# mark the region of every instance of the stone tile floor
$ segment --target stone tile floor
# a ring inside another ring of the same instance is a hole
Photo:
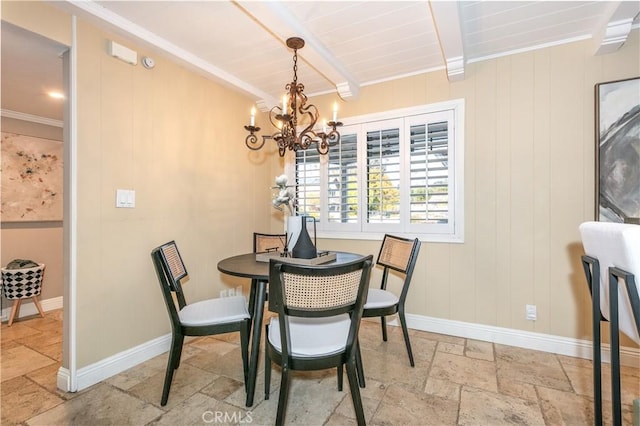
[[[367,383],[362,395],[367,423],[375,425],[593,425],[592,380],[592,364],[586,360],[479,341],[412,330],[411,335],[416,367],[410,368],[399,328],[389,327],[389,342],[382,342],[378,323],[364,320],[360,335]],[[244,393],[238,334],[190,339],[184,349],[181,365],[175,375],[168,403],[164,408],[159,405],[166,364],[166,353],[78,393],[65,393],[56,389],[56,374],[61,362],[62,328],[62,311],[51,311],[43,318],[35,317],[18,321],[11,327],[3,324],[1,330],[1,425],[137,425],[274,424],[280,379],[276,366],[273,371],[270,400],[264,400],[264,375],[259,373],[254,407],[244,407]],[[337,392],[335,370],[294,374],[286,419],[288,425],[354,425],[355,421],[348,388]],[[640,396],[640,373],[638,368],[622,367],[623,424],[633,424],[632,400]],[[609,372],[607,368],[603,379],[605,424],[611,424]]]

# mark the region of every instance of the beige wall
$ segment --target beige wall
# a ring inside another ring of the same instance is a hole
[[[100,31],[80,20],[78,31],[78,311],[77,318],[78,366],[85,366],[170,332],[167,314],[150,258],[152,248],[172,239],[177,240],[193,282],[185,286],[187,299],[193,301],[215,296],[224,288],[216,264],[222,258],[251,250],[253,230],[270,228],[270,190],[274,157],[248,151],[244,144],[245,132],[242,126],[252,105],[251,100],[155,55],[157,65],[151,70],[127,64],[106,54],[105,45],[110,38],[146,56],[151,54],[135,44]],[[116,209],[114,200],[116,188],[136,190],[136,209]],[[237,285],[237,281],[224,279],[230,285]]]
[[[277,155],[246,150],[243,129],[252,101],[154,54],[157,64],[153,70],[130,66],[105,54],[106,40],[111,38],[143,54],[151,54],[135,44],[103,32],[80,20],[78,31],[78,253],[77,325],[78,367],[84,367],[169,332],[169,324],[148,254],[153,247],[172,238],[178,241],[192,279],[186,290],[190,301],[217,295],[222,288],[244,282],[219,275],[215,263],[228,255],[250,251],[253,230],[278,230],[280,219],[270,207],[268,189],[283,166]],[[451,85],[442,71],[363,88],[359,100],[341,104],[341,117],[459,98],[466,99],[465,184],[465,244],[424,244],[407,308],[415,314],[578,338],[589,338],[588,296],[579,263],[581,249],[577,226],[593,216],[593,85],[598,82],[639,75],[638,31],[634,31],[628,42],[615,54],[595,57],[588,41],[468,65],[466,80]],[[378,242],[322,240],[321,247],[377,254]],[[116,188],[136,189],[136,209],[115,209],[114,200]],[[538,322],[524,321],[524,304],[538,305]],[[330,110],[334,95],[312,99],[323,110]]]
[[[350,116],[459,98],[465,98],[465,244],[423,243],[407,307],[408,313],[581,339],[591,339],[589,296],[580,262],[583,251],[578,230],[579,223],[594,218],[594,84],[640,75],[639,31],[635,30],[618,52],[596,57],[590,40],[467,65],[465,81],[449,84],[443,71],[363,88],[357,101],[340,103],[340,116],[346,119]],[[323,246],[377,254],[377,242],[322,241]],[[538,320],[533,322],[525,320],[525,304],[537,304]],[[327,95],[322,100],[314,99],[321,111],[330,109],[333,98]],[[623,345],[636,347],[629,339],[623,339]]]
[[[63,142],[63,129],[59,127],[32,122],[13,118],[1,117],[0,122],[0,128],[3,132],[7,132],[36,137],[41,138],[54,140]]]

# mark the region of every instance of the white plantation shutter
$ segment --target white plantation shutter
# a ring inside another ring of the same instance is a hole
[[[400,128],[366,131],[367,161],[367,219],[367,223],[400,223],[400,166],[401,162],[400,149]]]
[[[321,219],[321,170],[320,155],[317,150],[311,148],[303,151],[297,151],[295,155],[296,159],[295,173],[296,191],[296,203],[297,213],[312,216],[317,219]]]
[[[327,221],[332,224],[341,223],[357,223],[358,219],[357,215],[358,211],[358,193],[359,189],[357,171],[358,173],[357,154],[357,134],[342,134],[339,146],[332,148],[328,154],[327,175],[326,185],[327,189]]]
[[[300,211],[318,217],[318,231],[328,238],[378,238],[385,233],[405,234],[419,237],[424,240],[461,242],[463,238],[463,109],[464,103],[460,100],[435,105],[390,112],[369,117],[359,117],[360,121],[341,128],[341,144],[331,148],[327,156],[321,156],[313,149],[297,153],[295,169]]]
[[[448,121],[411,126],[410,144],[411,148],[410,171],[410,223],[447,223],[449,216],[449,171],[448,162],[449,154]]]
[[[401,197],[405,190],[402,186],[402,141],[404,132],[402,119],[392,119],[363,124],[361,132],[365,148],[363,163],[365,164],[364,175],[366,182],[366,189],[363,194],[364,212],[362,219],[362,229],[367,232],[376,232],[381,233],[402,231],[401,214]]]
[[[454,162],[450,161],[450,157],[453,150],[454,116],[451,111],[443,111],[411,117],[408,121],[409,134],[408,175],[409,196],[408,205],[409,214],[407,227],[414,232],[445,233],[452,232],[454,224],[452,212],[455,207],[452,179],[454,175]]]

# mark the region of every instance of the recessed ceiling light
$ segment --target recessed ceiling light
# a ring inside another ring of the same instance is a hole
[[[49,92],[48,95],[53,98],[56,99],[64,99],[65,97],[63,93],[59,92]]]

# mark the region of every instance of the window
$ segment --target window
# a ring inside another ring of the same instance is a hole
[[[313,149],[296,152],[293,172],[295,176],[298,213],[316,217],[318,236],[328,238],[379,239],[383,233],[417,236],[426,241],[463,242],[463,147],[464,103],[462,99],[432,105],[346,119],[350,124],[341,128],[341,142],[326,155],[320,155]]]

